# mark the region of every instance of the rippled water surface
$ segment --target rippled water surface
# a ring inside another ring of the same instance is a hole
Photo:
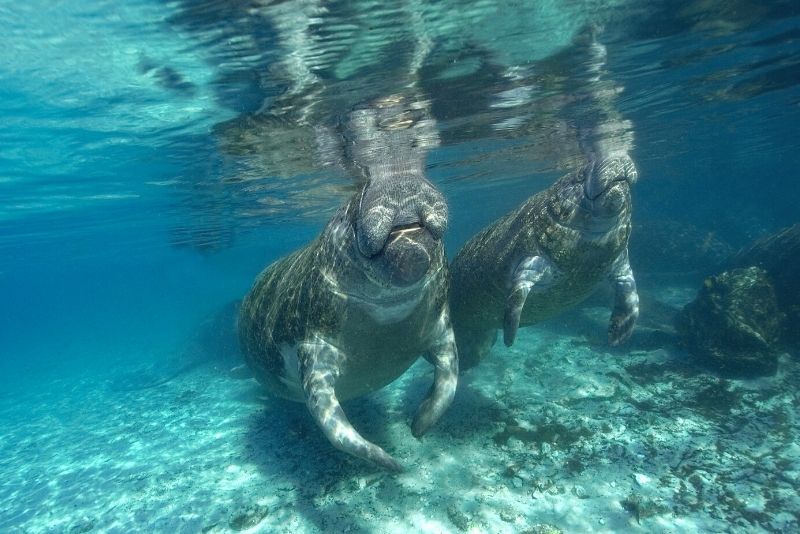
[[[612,94],[614,113],[631,123],[632,155],[640,170],[635,189],[631,262],[645,291],[663,289],[660,275],[685,275],[696,288],[708,273],[664,245],[664,239],[719,257],[800,220],[800,135],[800,7],[794,1],[708,0],[552,0],[532,2],[376,1],[159,0],[56,2],[34,0],[0,5],[0,345],[1,395],[72,377],[103,376],[114,368],[158,361],[180,352],[206,317],[246,292],[261,267],[312,239],[355,189],[358,180],[346,164],[344,127],[352,110],[390,94],[414,94],[432,128],[426,174],[447,198],[451,215],[444,245],[450,258],[476,232],[581,162],[582,153],[574,135],[587,116],[574,99],[596,75]],[[591,60],[592,45],[606,49],[604,61]]]

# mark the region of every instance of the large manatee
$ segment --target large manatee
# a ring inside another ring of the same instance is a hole
[[[273,263],[260,274],[242,304],[239,322],[240,341],[246,360],[260,382],[279,397],[304,402],[316,422],[334,447],[394,471],[402,466],[380,447],[364,439],[350,424],[339,402],[382,388],[400,376],[421,354],[435,366],[434,383],[413,420],[412,433],[418,437],[440,418],[453,399],[458,373],[456,349],[448,312],[447,295],[449,274],[441,238],[447,223],[447,208],[443,197],[424,176],[424,155],[418,138],[425,125],[418,110],[399,98],[386,98],[352,113],[348,129],[348,156],[365,177],[365,184],[335,215],[319,237],[304,248]]]

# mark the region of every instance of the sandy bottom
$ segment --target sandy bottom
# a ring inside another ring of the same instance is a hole
[[[512,349],[497,347],[489,359],[463,376],[453,408],[420,442],[412,437],[408,424],[433,375],[422,361],[390,387],[344,405],[353,424],[369,439],[384,447],[408,468],[402,475],[386,474],[337,451],[325,441],[301,405],[269,399],[253,380],[233,380],[209,363],[155,388],[130,392],[114,391],[95,376],[49,383],[40,391],[0,398],[0,532],[288,532],[535,532],[798,532],[800,515],[800,421],[800,362],[784,355],[778,376],[756,380],[723,380],[697,367],[675,345],[667,327],[644,319],[628,346],[612,350],[603,343],[608,309],[589,305],[545,325],[524,329]],[[693,290],[665,290],[651,299],[658,305],[681,305],[692,298]]]

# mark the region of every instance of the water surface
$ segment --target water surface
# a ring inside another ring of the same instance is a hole
[[[687,247],[724,254],[798,221],[800,146],[796,132],[800,117],[800,13],[794,2],[668,1],[429,2],[305,1],[95,1],[87,2],[28,2],[0,7],[0,290],[0,381],[5,413],[19,425],[29,417],[45,433],[53,416],[69,429],[25,446],[53,452],[85,430],[101,433],[93,448],[131,434],[131,428],[100,429],[110,408],[150,399],[105,397],[105,384],[120,372],[178,357],[197,341],[199,325],[246,291],[261,267],[311,240],[357,185],[335,149],[319,150],[319,129],[336,130],[353,107],[386,94],[410,90],[427,101],[438,132],[438,146],[428,153],[428,177],[447,197],[451,213],[445,248],[451,257],[469,237],[574,166],[580,154],[561,127],[582,119],[565,104],[583,82],[587,35],[594,35],[608,51],[602,77],[623,91],[614,101],[620,115],[632,122],[640,181],[634,191],[634,227],[631,260],[643,290],[678,308],[692,298],[712,263],[678,261],[654,236],[662,229],[692,238]],[[38,474],[2,491],[14,511],[0,515],[0,525],[12,531],[48,532],[80,529],[85,514],[98,531],[149,528],[160,517],[165,531],[182,524],[186,531],[231,524],[222,510],[212,512],[213,489],[200,498],[189,481],[167,497],[176,514],[156,512],[155,500],[137,511],[132,504],[72,505],[62,493],[37,501],[48,482],[81,488],[79,479],[58,479],[59,466],[85,465],[80,449],[60,457],[24,456],[17,440],[32,429],[22,425],[2,447],[10,457]],[[231,398],[244,389],[255,399],[257,388],[232,382],[211,390],[216,374],[206,369],[175,393],[177,412],[193,403],[194,392],[232,417],[248,420]],[[482,394],[462,400],[462,407],[493,414],[480,400],[500,384],[523,388],[509,372],[522,362],[497,348],[496,361],[464,382]],[[373,516],[377,525],[395,513],[402,528],[458,529],[457,514],[400,517],[414,506],[408,484],[389,493],[406,497]],[[462,447],[481,446],[493,430],[460,431],[452,418],[428,447],[417,468],[446,474],[435,449],[459,438]],[[521,359],[569,339],[602,335],[604,319],[580,321],[573,315],[547,344],[531,329]],[[322,530],[340,510],[316,494],[292,497],[311,519],[295,528]],[[233,430],[225,452],[213,452],[204,473],[224,468],[245,448],[260,447],[251,430]],[[284,466],[278,487],[303,487],[344,461],[319,438],[313,453],[333,456],[316,473],[297,475]],[[796,525],[798,509],[784,502],[770,517],[741,513],[742,529]],[[274,495],[270,450],[261,450],[261,463],[238,488]],[[489,452],[485,463],[471,455],[475,479],[460,478],[456,491],[488,484],[482,477],[508,459]],[[697,531],[732,520],[733,512],[719,516],[701,507],[683,527]],[[259,424],[299,426],[309,435],[315,431],[300,411],[265,422],[260,407],[252,411]],[[390,418],[395,440],[403,441],[401,414],[363,412],[377,434]],[[555,511],[547,520],[569,531],[598,521],[576,522]],[[170,442],[140,438],[152,462]],[[335,482],[343,503],[358,493],[345,482]],[[202,453],[189,448],[172,464],[177,477],[189,456]],[[404,394],[402,385],[376,400],[379,407]],[[646,525],[617,518],[609,523],[636,531]],[[551,348],[550,357],[561,362],[568,349]],[[222,419],[196,431],[219,433]],[[598,357],[599,336],[596,344],[581,357]],[[86,474],[84,483],[112,477],[100,469],[97,480]],[[374,476],[358,465],[351,476]],[[372,527],[363,510],[358,528]],[[499,531],[512,529],[515,522],[499,521]],[[613,353],[623,359],[640,346]],[[62,413],[45,405],[60,402]]]

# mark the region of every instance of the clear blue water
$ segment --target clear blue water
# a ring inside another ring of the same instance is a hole
[[[310,241],[353,190],[352,177],[308,158],[309,147],[281,130],[260,141],[238,144],[226,136],[226,124],[283,105],[286,123],[333,125],[354,105],[408,83],[411,75],[429,100],[442,143],[428,155],[428,177],[445,194],[451,211],[445,250],[452,257],[468,238],[564,173],[544,126],[531,119],[532,107],[497,105],[509,91],[533,88],[534,100],[568,95],[569,82],[547,84],[569,68],[574,42],[588,24],[602,24],[608,76],[625,91],[615,100],[621,114],[635,125],[634,155],[641,176],[634,190],[634,229],[668,220],[734,250],[800,220],[800,135],[800,9],[795,2],[710,1],[619,1],[475,2],[404,2],[390,9],[373,2],[156,1],[34,2],[0,5],[0,308],[0,400],[16,418],[41,413],[28,393],[42,391],[67,404],[125,371],[183,355],[205,319],[247,291],[257,273],[270,262]],[[690,296],[707,274],[640,241],[641,258],[631,257],[643,292],[667,290],[660,273],[680,274]],[[67,532],[76,520],[39,524],[35,514],[0,514],[0,531]],[[147,511],[132,523],[117,523],[147,529]],[[13,439],[2,446],[8,455],[15,451]]]

